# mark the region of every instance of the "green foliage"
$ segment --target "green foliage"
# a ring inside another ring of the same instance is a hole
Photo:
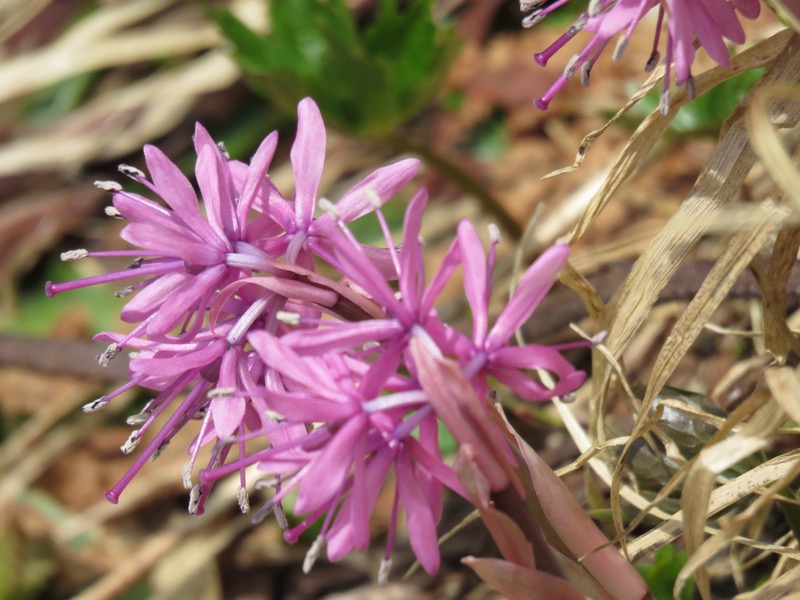
[[[380,0],[374,20],[361,31],[343,0],[293,0],[289,2],[272,2],[270,8],[271,33],[264,37],[252,31],[228,11],[222,10],[212,14],[233,45],[235,57],[249,77],[253,87],[288,112],[294,113],[297,101],[310,95],[320,107],[326,119],[352,134],[370,137],[382,137],[422,110],[433,98],[443,74],[453,58],[457,42],[454,31],[434,23],[431,13],[432,0],[412,0],[404,11],[398,10],[396,0]]]
[[[710,135],[716,137],[723,123],[735,108],[764,73],[766,69],[753,69],[742,73],[717,85],[706,93],[681,108],[670,125],[670,130],[682,137],[692,135]],[[640,101],[636,108],[636,115],[643,118],[658,108],[660,93],[660,89],[651,92]]]
[[[648,566],[637,565],[637,569],[645,580],[650,591],[656,600],[672,600],[674,584],[681,569],[687,562],[688,556],[685,551],[676,551],[673,545],[669,545],[663,547],[654,554],[652,564]],[[692,600],[694,592],[694,585],[691,581],[681,589],[680,600]]]

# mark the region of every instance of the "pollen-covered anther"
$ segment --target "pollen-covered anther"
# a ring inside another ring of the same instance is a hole
[[[276,423],[281,423],[285,421],[285,416],[275,411],[269,409],[265,411],[265,417],[269,420]]]
[[[97,356],[97,360],[99,365],[104,368],[108,366],[109,362],[119,354],[121,350],[117,343],[111,343],[106,350]]]
[[[250,510],[249,496],[246,489],[240,486],[237,490],[237,499],[240,510],[243,514],[248,514]]]
[[[234,395],[236,391],[236,388],[229,387],[227,388],[216,388],[212,389],[207,392],[207,398],[212,399],[230,397]]]
[[[273,508],[273,513],[276,519],[276,521],[280,529],[284,530],[288,529],[289,525],[285,512],[281,503],[276,503]]]
[[[574,73],[577,67],[580,60],[580,54],[575,54],[569,61],[566,66],[563,74],[566,79],[570,79]]]
[[[366,188],[364,192],[366,197],[370,203],[374,208],[379,208],[384,204],[380,197],[377,193],[373,188]]]
[[[160,457],[162,453],[167,447],[171,441],[167,440],[161,443],[161,444],[152,455],[150,458],[150,461],[153,462]]]
[[[493,244],[499,244],[501,240],[501,232],[497,224],[493,223],[489,223],[487,227],[489,235],[490,243]]]
[[[581,70],[581,83],[584,87],[589,85],[591,72],[593,65],[592,61],[587,61],[582,65]]]
[[[199,507],[201,496],[201,490],[199,484],[195,484],[191,489],[188,506],[188,512],[195,515]]]
[[[378,575],[377,579],[378,585],[383,586],[387,585],[392,564],[391,558],[383,558],[380,563]]]
[[[130,435],[126,442],[121,446],[122,453],[126,455],[131,453],[134,450],[141,440],[140,434],[139,430],[134,430]]]
[[[141,412],[136,414],[128,416],[125,422],[130,426],[138,426],[146,422],[150,419],[151,414],[147,412]]]
[[[301,317],[299,313],[294,312],[290,311],[284,311],[279,310],[275,314],[277,320],[285,325],[290,326],[296,326],[300,325],[300,321]]]
[[[334,220],[338,221],[341,219],[341,215],[333,202],[328,199],[323,197],[318,199],[317,204],[318,208],[324,212],[330,215]]]
[[[304,574],[308,574],[311,570],[319,557],[324,546],[325,539],[321,534],[314,541],[305,556],[302,568]]]
[[[91,413],[95,412],[104,408],[109,404],[109,400],[104,397],[102,397],[83,405],[82,409],[84,413]]]
[[[132,166],[125,164],[120,164],[118,168],[119,172],[133,179],[145,179],[145,174],[140,170]]]
[[[118,298],[122,298],[127,296],[134,292],[134,286],[129,286],[124,288],[123,288],[114,292],[114,296]]]
[[[110,217],[118,219],[124,219],[124,217],[120,211],[116,207],[112,206],[107,206],[104,210],[105,214]]]
[[[123,187],[117,182],[112,180],[101,181],[99,180],[94,182],[94,186],[102,190],[110,192],[117,192],[122,191]]]
[[[87,257],[89,254],[88,250],[84,249],[69,250],[71,251],[62,252],[60,256],[61,261],[65,262],[76,261]]]
[[[183,466],[182,475],[182,482],[185,489],[189,490],[193,488],[192,479],[193,464],[191,461],[187,461]]]
[[[612,60],[615,62],[619,62],[621,59],[627,47],[628,47],[629,39],[626,35],[618,39],[618,41],[612,56]]]

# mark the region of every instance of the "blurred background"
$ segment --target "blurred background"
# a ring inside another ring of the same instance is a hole
[[[234,487],[217,489],[203,517],[189,517],[180,476],[190,432],[137,478],[116,507],[102,497],[134,460],[118,451],[130,432],[124,420],[148,399],[140,393],[123,394],[104,412],[84,416],[79,407],[126,381],[124,356],[101,370],[93,358],[103,347],[90,339],[100,330],[126,330],[116,316],[123,302],[108,288],[89,288],[46,299],[43,283],[100,274],[115,267],[111,261],[60,262],[59,253],[73,248],[120,249],[119,222],[104,216],[108,195],[92,186],[95,180],[120,179],[119,162],[143,168],[141,146],[155,143],[191,177],[195,158],[190,140],[195,122],[201,121],[234,158],[246,160],[269,131],[280,130],[281,142],[270,175],[288,198],[293,185],[288,156],[295,129],[294,105],[307,94],[319,102],[328,126],[328,150],[322,194],[333,199],[373,169],[408,155],[425,162],[417,183],[428,187],[433,198],[424,225],[429,260],[434,264],[448,246],[459,218],[500,225],[504,238],[501,272],[507,279],[515,252],[532,256],[570,230],[637,124],[657,105],[657,95],[648,97],[595,143],[578,171],[542,180],[544,175],[573,163],[583,136],[602,126],[643,82],[655,23],[641,24],[622,61],[598,60],[588,90],[571,81],[545,113],[533,108],[578,47],[558,54],[545,70],[532,59],[563,33],[584,6],[566,7],[532,30],[522,30],[518,3],[511,0],[444,0],[398,3],[402,11],[393,17],[375,0],[330,2],[346,11],[320,10],[316,0],[294,0],[272,8],[267,0],[204,2],[173,0],[6,0],[0,7],[0,598],[193,598],[290,599],[313,598],[497,598],[457,561],[465,554],[492,555],[492,542],[475,522],[442,545],[443,568],[434,579],[419,573],[403,579],[413,554],[398,548],[391,585],[373,587],[391,509],[391,495],[376,510],[373,551],[330,565],[321,560],[308,577],[300,571],[310,538],[289,547],[273,521],[254,526],[237,511]],[[748,72],[683,109],[648,161],[609,205],[574,251],[573,265],[609,297],[635,259],[687,194],[714,145],[720,125],[760,74]],[[679,286],[668,287],[662,307],[625,361],[629,379],[645,383],[660,339],[706,271],[701,251]],[[554,468],[569,463],[578,452],[548,406],[522,406],[511,399],[508,405],[516,424]],[[672,384],[699,391],[709,390],[742,354],[741,343],[708,338],[683,360]],[[556,300],[542,306],[526,334],[542,342],[576,338],[566,325],[586,318],[581,302],[565,289],[555,289]],[[752,44],[779,29],[767,9],[760,20],[745,23]],[[453,498],[439,532],[446,533],[470,513],[469,507]],[[746,305],[733,302],[723,308],[718,321],[734,327],[746,320]],[[565,479],[583,500],[592,495],[593,486],[578,471]],[[411,189],[386,207],[393,225],[399,225]],[[462,298],[452,297],[447,310],[467,315]],[[587,352],[573,355],[583,368],[590,368]],[[498,281],[498,306],[509,283]],[[379,239],[367,225],[358,235]],[[712,65],[701,56],[696,70]],[[521,240],[534,215],[532,234]]]

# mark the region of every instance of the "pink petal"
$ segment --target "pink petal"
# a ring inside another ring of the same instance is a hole
[[[188,180],[172,161],[167,158],[162,151],[152,145],[145,145],[144,152],[147,166],[154,184],[159,194],[175,212],[176,216],[186,223],[195,234],[211,243],[216,237],[213,230],[205,220],[199,210],[199,205],[194,188]]]
[[[295,219],[298,229],[305,230],[312,221],[317,194],[323,168],[326,148],[326,133],[320,110],[311,98],[305,98],[298,104],[298,124],[297,135],[290,154],[296,186],[295,195]]]
[[[436,527],[431,508],[426,502],[415,476],[410,459],[405,452],[400,452],[395,461],[395,468],[397,475],[397,488],[402,506],[406,514],[407,527],[411,546],[420,563],[427,573],[433,575],[438,571],[440,560]]]
[[[220,238],[227,241],[237,239],[238,222],[235,221],[234,190],[232,178],[226,162],[219,149],[205,129],[198,122],[196,126],[194,139],[198,157],[196,167],[196,175],[206,209],[208,221],[217,232]],[[233,248],[228,241],[228,248]]]
[[[473,327],[473,340],[476,346],[482,347],[487,331],[488,294],[487,269],[487,260],[481,241],[474,228],[469,221],[463,220],[458,225],[457,236],[464,273],[464,288],[472,315]]]
[[[356,445],[359,437],[365,434],[368,421],[367,417],[363,413],[353,417],[345,423],[328,443],[317,455],[311,464],[308,470],[303,476],[295,505],[295,512],[302,514],[311,513],[332,501],[338,496],[348,476],[353,458],[353,449]]]
[[[534,264],[530,266],[521,279],[513,295],[488,335],[486,342],[486,349],[490,351],[504,345],[514,333],[530,316],[554,283],[559,273],[566,263],[569,252],[569,246],[562,244],[558,244],[545,251]]]
[[[247,173],[247,177],[241,190],[238,209],[239,215],[240,231],[245,231],[250,209],[253,207],[255,200],[265,183],[265,175],[274,155],[278,139],[278,132],[274,132],[265,138],[256,151],[252,159]]]

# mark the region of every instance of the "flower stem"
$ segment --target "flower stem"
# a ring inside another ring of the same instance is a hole
[[[429,165],[459,185],[466,191],[472,194],[477,198],[483,209],[494,216],[500,225],[515,240],[520,240],[523,233],[523,228],[513,216],[509,213],[498,199],[479,181],[455,162],[424,145],[398,134],[390,133],[379,140],[395,149],[413,153],[419,156]]]

